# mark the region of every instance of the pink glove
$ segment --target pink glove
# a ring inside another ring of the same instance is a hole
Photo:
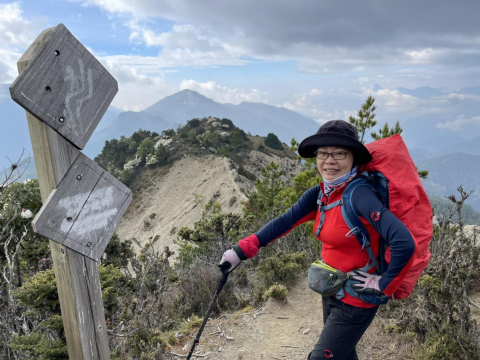
[[[242,261],[234,249],[228,249],[223,255],[220,262],[220,265],[224,263],[225,262],[229,262],[231,266],[227,270],[228,272],[232,272],[241,262]]]
[[[355,275],[350,276],[351,279],[357,282],[351,285],[358,293],[365,293],[380,296],[384,295],[379,287],[379,283],[381,276],[371,274],[358,270],[354,270]]]

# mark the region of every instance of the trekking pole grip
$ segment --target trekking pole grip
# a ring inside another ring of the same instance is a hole
[[[223,288],[227,280],[230,273],[228,270],[229,269],[231,265],[230,262],[227,261],[223,263],[219,265],[218,265],[222,274],[222,276],[220,280],[219,285],[217,289],[217,294],[219,294]]]

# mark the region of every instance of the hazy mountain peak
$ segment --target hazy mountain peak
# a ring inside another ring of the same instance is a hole
[[[192,106],[196,106],[203,103],[214,103],[214,101],[204,96],[193,90],[186,89],[165,97],[146,109],[145,111],[154,111],[172,103],[181,104]]]

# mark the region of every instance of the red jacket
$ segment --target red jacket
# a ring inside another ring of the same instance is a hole
[[[389,242],[392,251],[390,265],[379,283],[381,289],[385,295],[390,296],[395,290],[412,265],[415,251],[415,241],[406,227],[379,200],[373,190],[363,187],[362,191],[356,191],[352,199],[352,204],[370,235],[371,247],[376,257],[378,257],[380,235]],[[325,212],[325,221],[318,238],[323,243],[321,256],[326,263],[335,268],[347,272],[364,267],[369,259],[367,252],[362,250],[360,245],[355,236],[347,237],[346,235],[350,230],[345,222],[341,213],[341,207],[337,206]],[[317,201],[320,188],[323,194],[323,182],[305,192],[295,205],[284,214],[271,221],[255,234],[239,241],[239,246],[248,259],[257,253],[259,248],[286,234],[302,223],[315,219],[314,234],[319,225],[320,213],[317,207]],[[353,306],[366,308],[376,306],[364,302],[346,293],[342,301]],[[328,199],[324,196],[322,200],[326,206],[340,199],[347,184],[331,192]]]

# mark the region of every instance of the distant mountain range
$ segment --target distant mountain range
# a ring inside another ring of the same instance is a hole
[[[453,91],[445,91],[440,89],[434,88],[428,86],[425,86],[414,89],[410,89],[403,87],[398,87],[394,89],[398,91],[403,94],[409,95],[417,98],[426,99],[430,98],[435,97],[445,96],[451,94],[456,94],[476,96],[480,96],[480,87],[469,87],[463,88],[459,90]],[[374,84],[374,91],[378,91],[383,89],[385,89],[378,84]]]
[[[417,167],[422,170],[429,170],[428,178],[422,181],[429,196],[436,197],[441,197],[454,195],[459,198],[457,187],[461,184],[465,192],[474,191],[465,203],[472,206],[475,210],[480,211],[480,156],[462,153],[454,153],[439,157],[416,161]]]
[[[139,128],[160,132],[165,129],[171,128],[176,129],[179,124],[185,124],[188,119],[212,116],[231,119],[235,125],[254,135],[266,136],[269,132],[273,132],[287,145],[292,137],[300,140],[316,132],[319,126],[314,120],[284,108],[258,103],[245,102],[238,105],[218,103],[192,90],[184,90],[168,96],[141,112],[122,111],[114,107],[110,107],[84,150],[89,157],[93,158],[100,153],[106,140],[118,138],[122,135],[129,136]],[[430,173],[424,184],[429,195],[440,197],[456,193],[457,186],[461,184],[466,191],[475,190],[467,203],[480,212],[480,138],[467,139],[453,132],[442,132],[434,131],[434,118],[421,119],[412,129],[404,126],[404,137],[407,144],[416,144],[408,149],[419,169],[429,169]],[[26,148],[26,157],[32,154],[27,124],[24,111],[10,99],[7,85],[0,85],[0,117],[4,131],[0,131],[0,166],[9,167],[5,155],[12,159],[19,155],[22,147]],[[442,96],[446,94],[440,90],[426,87],[415,89],[396,88],[397,91],[417,97]],[[480,88],[465,88],[456,93],[480,96]],[[32,162],[26,176],[33,177],[35,173]],[[382,89],[377,84],[376,89]]]
[[[137,112],[121,112],[114,121],[104,128],[96,131],[85,149],[85,153],[92,158],[101,151],[106,140],[118,138],[122,135],[129,136],[139,128],[159,132],[171,128],[176,129],[178,125],[182,125],[192,118],[200,118],[212,116],[231,119],[238,127],[251,134],[265,136],[271,132],[277,135],[280,140],[288,144],[294,136],[298,141],[316,132],[319,126],[313,119],[299,114],[286,108],[258,103],[244,102],[238,105],[218,103],[192,90],[184,90],[164,98],[143,111]]]

